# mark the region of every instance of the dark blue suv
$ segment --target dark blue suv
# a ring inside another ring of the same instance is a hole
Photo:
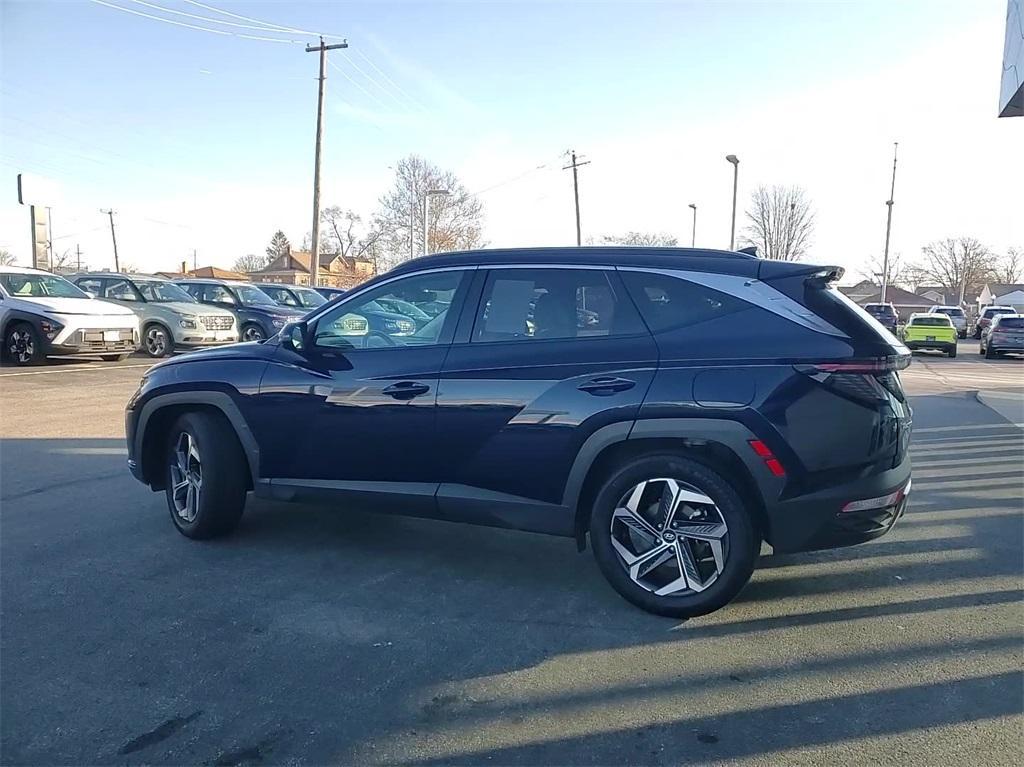
[[[259,341],[274,335],[289,321],[303,316],[307,311],[282,306],[258,287],[246,282],[212,279],[186,279],[175,282],[198,301],[228,309],[236,315],[239,338],[244,341]]]
[[[731,601],[751,576],[763,539],[778,553],[855,544],[885,534],[905,510],[910,484],[910,413],[897,372],[911,361],[908,350],[833,286],[841,269],[755,259],[742,253],[686,249],[579,248],[487,251],[437,255],[410,261],[325,305],[267,341],[198,352],[152,367],[127,406],[129,465],[137,479],[164,493],[178,531],[194,539],[223,535],[239,524],[247,492],[284,501],[308,501],[569,536],[583,549],[588,538],[604,576],[623,597],[651,612],[678,617],[705,614]],[[426,322],[389,333],[371,328],[360,313],[367,307],[398,302],[440,309]]]

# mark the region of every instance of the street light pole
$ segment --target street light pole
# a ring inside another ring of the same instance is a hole
[[[893,168],[890,198],[885,202],[888,209],[882,273],[880,296],[880,303],[885,303],[888,280],[889,256],[890,237],[893,207],[894,203],[894,191],[897,155],[898,142],[894,142],[894,153]]]
[[[729,249],[734,251],[735,241],[735,233],[736,211],[738,183],[738,168],[739,160],[737,156],[731,154],[726,156],[726,160],[734,166],[734,182],[732,206],[731,228]]]
[[[115,212],[112,208],[107,210],[101,210],[100,212],[109,216],[112,240],[115,265],[115,273],[120,271],[116,236],[113,216]]]
[[[691,247],[695,247],[695,235],[696,225],[697,209],[697,205],[691,202],[689,205],[693,212],[692,217],[693,217],[692,230]]]
[[[430,200],[431,196],[448,196],[450,191],[442,189],[427,190],[424,197],[424,209],[422,235],[423,255],[429,255],[430,251],[429,244],[429,214]]]

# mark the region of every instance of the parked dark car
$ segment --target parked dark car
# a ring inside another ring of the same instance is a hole
[[[884,327],[894,335],[896,334],[899,319],[898,313],[893,304],[889,303],[869,303],[864,305],[864,310]]]
[[[273,283],[252,283],[269,296],[279,305],[302,310],[307,312],[324,304],[328,300],[315,289],[303,286]]]
[[[219,306],[231,310],[236,316],[239,338],[243,341],[259,341],[275,335],[289,321],[302,317],[306,312],[281,306],[260,289],[246,282],[210,279],[189,279],[175,282],[201,303]]]
[[[1006,353],[1024,353],[1024,315],[1018,314],[997,314],[992,318],[990,323],[985,329],[980,340],[979,353],[990,359],[999,357]]]
[[[648,248],[567,248],[438,254],[404,263],[317,310],[266,342],[198,352],[149,369],[126,411],[129,468],[138,479],[165,494],[172,521],[183,535],[201,539],[226,534],[239,524],[248,490],[260,497],[337,504],[340,513],[361,508],[573,537],[582,551],[588,539],[604,576],[624,598],[651,612],[678,617],[703,614],[724,606],[745,586],[765,539],[780,553],[856,544],[886,534],[906,508],[912,473],[908,451],[912,418],[897,372],[910,363],[909,351],[834,287],[841,268],[761,260],[736,252]],[[414,332],[350,331],[346,319],[364,315],[371,304],[420,295],[450,306]],[[580,321],[583,303],[597,318]]]

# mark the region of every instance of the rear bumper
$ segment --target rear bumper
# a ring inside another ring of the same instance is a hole
[[[773,504],[767,508],[771,530],[771,543],[776,553],[784,553],[841,547],[865,542],[886,534],[906,510],[911,476],[911,461],[907,457],[898,467],[875,475],[807,495]],[[902,489],[906,491],[891,505],[861,511],[843,512],[842,508],[850,502],[889,495]]]
[[[1024,352],[1024,338],[1016,339],[990,338],[988,342],[989,347],[998,352]]]
[[[930,350],[949,351],[957,348],[956,340],[952,341],[904,341],[905,346],[912,350]]]

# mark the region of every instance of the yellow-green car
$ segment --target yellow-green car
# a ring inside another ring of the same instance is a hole
[[[956,357],[957,351],[957,331],[951,320],[947,315],[934,313],[930,314],[922,313],[916,313],[911,315],[902,332],[902,339],[905,345],[913,351],[922,349],[943,351],[951,358]]]

